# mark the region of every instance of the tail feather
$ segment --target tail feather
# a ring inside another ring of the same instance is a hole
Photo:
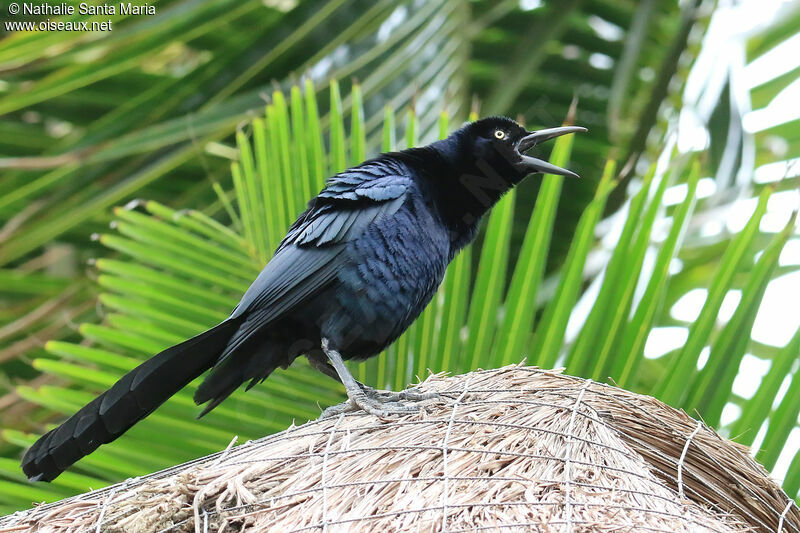
[[[226,321],[203,333],[161,352],[126,374],[110,388],[85,406],[61,425],[43,436],[27,451],[22,460],[22,468],[29,479],[50,481],[78,460],[92,452],[101,445],[115,440],[136,423],[145,417],[191,381],[213,366],[231,336],[239,326],[238,321]]]
[[[194,396],[195,403],[200,404],[208,402],[198,418],[202,417],[213,409],[247,380],[251,380],[247,390],[270,375],[279,366],[287,364],[288,351],[285,345],[278,341],[263,337],[240,343],[235,350],[230,351],[225,359],[217,363],[198,388]]]

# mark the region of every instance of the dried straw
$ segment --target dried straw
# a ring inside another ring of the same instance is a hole
[[[650,398],[609,386],[530,367],[513,366],[454,377],[431,376],[420,388],[444,393],[442,399],[429,401],[419,412],[384,420],[360,412],[314,421],[162,472],[1,518],[0,531],[107,532],[248,531],[519,531],[800,532],[800,512],[742,446],[729,442],[687,415]]]

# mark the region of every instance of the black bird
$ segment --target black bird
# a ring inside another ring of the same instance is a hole
[[[539,143],[561,135],[586,130],[581,127],[568,126],[529,132],[509,118],[491,117],[468,124],[444,139],[424,147],[381,155],[333,176],[291,227],[275,253],[226,320],[203,333],[159,353],[130,372],[61,425],[40,438],[25,454],[21,467],[31,481],[52,480],[72,464],[104,444],[113,441],[203,372],[211,370],[193,397],[198,404],[208,403],[200,416],[211,410],[248,379],[248,390],[279,367],[286,367],[303,354],[315,368],[344,384],[351,405],[381,416],[414,408],[401,400],[417,401],[430,397],[411,390],[400,394],[376,391],[354,380],[342,360],[370,358],[392,343],[416,318],[432,298],[455,254],[475,237],[481,217],[507,192],[531,173],[542,172],[577,177],[574,173],[523,153]]]

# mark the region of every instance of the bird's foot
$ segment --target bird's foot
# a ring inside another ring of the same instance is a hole
[[[351,398],[359,407],[373,415],[381,417],[385,417],[391,414],[402,414],[419,410],[417,403],[427,400],[438,398],[438,393],[424,393],[415,388],[404,390],[399,392],[378,390],[367,386],[359,382],[358,383],[360,390],[359,392],[363,393],[363,399],[359,393],[356,398]]]
[[[322,338],[321,343],[321,348],[328,358],[333,369],[347,391],[348,399],[346,403],[327,408],[322,414],[322,418],[360,409],[378,417],[385,418],[392,414],[404,414],[418,410],[418,405],[403,403],[403,401],[417,402],[438,397],[438,393],[423,393],[416,389],[412,389],[396,393],[389,391],[378,391],[361,383],[355,379],[345,365],[340,353],[331,347],[327,338]]]
[[[348,412],[352,412],[362,410],[380,418],[386,418],[393,414],[407,414],[418,409],[416,406],[404,404],[400,402],[383,400],[376,397],[372,398],[365,396],[357,398],[350,398],[344,403],[326,408],[322,413],[320,418],[326,418],[343,414]]]
[[[399,402],[403,401],[418,402],[433,399],[437,399],[442,396],[436,392],[423,392],[416,387],[412,387],[399,392],[378,390],[367,386],[359,382],[358,384],[368,397],[374,397],[386,402]]]
[[[347,402],[326,408],[320,418],[326,418],[353,411],[362,410],[380,418],[386,418],[393,414],[406,414],[417,411],[420,407],[416,403],[431,399],[439,398],[440,394],[433,392],[422,392],[415,388],[398,392],[377,390],[357,382],[359,386],[359,391],[348,391],[349,398]]]

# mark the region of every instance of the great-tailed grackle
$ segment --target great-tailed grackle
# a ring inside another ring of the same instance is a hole
[[[401,402],[428,398],[412,390],[402,393],[379,392],[356,382],[343,363],[347,359],[367,359],[389,345],[412,323],[430,301],[455,254],[475,237],[480,218],[506,193],[530,173],[543,172],[577,177],[574,173],[523,153],[538,143],[585,128],[569,126],[529,132],[509,118],[493,117],[470,123],[443,140],[421,147],[382,155],[333,176],[293,224],[274,255],[225,321],[197,336],[165,350],[136,368],[58,427],[40,438],[25,454],[21,467],[31,480],[53,480],[66,468],[104,443],[111,442],[206,370],[211,370],[193,397],[198,404],[207,403],[202,417],[249,379],[249,388],[268,377],[276,368],[289,366],[299,355],[305,355],[313,367],[344,383],[351,404],[379,415],[411,409],[413,405]]]

